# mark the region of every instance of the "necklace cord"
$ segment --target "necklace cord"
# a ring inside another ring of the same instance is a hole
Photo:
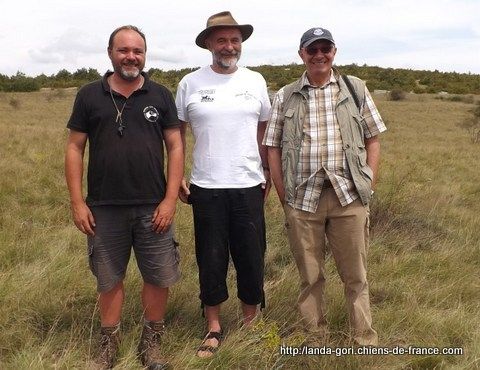
[[[118,130],[119,135],[123,137],[123,131],[126,127],[123,123],[122,115],[128,99],[128,97],[125,101],[121,109],[119,109],[114,98],[113,93],[111,87],[110,89],[110,95],[115,108],[117,112],[117,113],[115,121],[119,125]]]
[[[116,110],[117,114],[115,121],[119,126],[117,130],[120,136],[123,136],[123,130],[127,127],[123,124],[123,120],[122,115],[127,102],[129,98],[127,97],[124,102],[121,109],[119,109],[113,95],[111,85],[109,90],[111,98],[111,99]],[[134,92],[139,89],[143,86],[144,80],[143,75],[142,77],[139,84],[137,88]],[[134,94],[132,93],[130,96]]]

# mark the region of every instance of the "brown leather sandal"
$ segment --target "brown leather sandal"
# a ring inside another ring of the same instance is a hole
[[[200,346],[198,347],[197,352],[197,357],[199,352],[207,352],[211,354],[209,355],[204,357],[210,357],[217,351],[221,344],[223,337],[223,332],[216,332],[212,331],[207,333]],[[206,345],[205,342],[210,339],[216,339],[218,343],[217,346]]]

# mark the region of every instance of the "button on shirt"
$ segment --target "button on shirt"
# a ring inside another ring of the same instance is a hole
[[[309,82],[305,72],[302,77],[302,89],[308,91],[308,109],[303,126],[303,136],[297,168],[297,172],[294,203],[290,204],[293,208],[315,213],[318,206],[320,196],[325,178],[330,180],[342,206],[346,206],[359,197],[352,179],[348,166],[346,156],[343,150],[340,130],[335,111],[339,93],[339,82],[332,71],[329,83],[320,87],[312,86]],[[268,146],[275,147],[281,147],[284,119],[282,114],[284,90],[282,87],[277,93],[274,99],[270,119],[268,123],[263,143]],[[371,138],[386,130],[385,125],[366,87],[365,90],[365,98],[360,112],[363,117],[365,138]]]

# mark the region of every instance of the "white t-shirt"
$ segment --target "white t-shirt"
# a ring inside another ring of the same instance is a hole
[[[271,107],[264,78],[258,73],[242,67],[232,74],[220,74],[213,71],[210,66],[206,66],[185,76],[179,83],[176,98],[176,103],[179,119],[190,123],[195,140],[193,152],[193,165],[190,182],[203,188],[241,188],[255,186],[265,181],[257,141],[257,130],[258,122],[268,120]]]

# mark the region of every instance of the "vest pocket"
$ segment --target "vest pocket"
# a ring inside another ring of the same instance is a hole
[[[284,123],[282,139],[282,147],[285,142],[292,142],[295,138],[295,132],[296,134],[295,125],[293,118],[295,110],[291,108],[290,108],[285,112],[284,117]]]
[[[366,166],[367,164],[367,155],[364,143],[360,143],[357,145],[356,152],[357,153],[355,153],[358,158],[360,165],[360,167]]]
[[[286,199],[289,200],[293,199],[294,193],[294,183],[296,175],[296,154],[297,150],[293,142],[284,140],[282,143],[282,153],[281,157],[283,174],[284,186],[286,194]]]
[[[361,168],[362,173],[366,175],[370,181],[370,185],[373,180],[373,170],[366,164],[362,166],[361,166],[360,170]]]
[[[363,116],[357,115],[359,116],[356,115],[352,116],[356,124],[354,129],[352,126],[352,129],[356,130],[357,136],[355,133],[353,134],[354,140],[362,140],[363,142],[364,135],[364,131],[366,126],[365,119],[364,120]]]
[[[362,143],[357,146],[357,150],[356,157],[358,158],[359,168],[362,174],[367,177],[370,183],[373,179],[373,171],[367,163],[367,155],[365,147],[366,146]]]

